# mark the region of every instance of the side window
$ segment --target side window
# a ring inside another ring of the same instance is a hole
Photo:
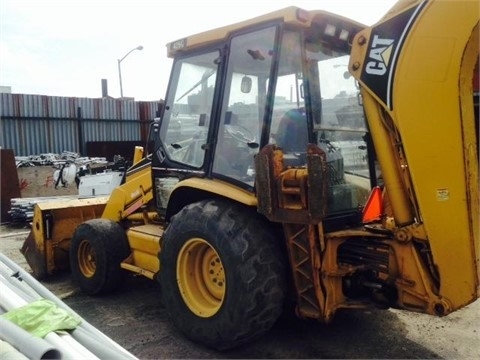
[[[207,138],[209,122],[211,116],[214,91],[217,74],[216,60],[219,56],[219,52],[212,52],[177,61],[174,65],[171,84],[176,84],[176,88],[169,89],[166,104],[164,116],[162,120],[160,135],[165,145],[168,156],[172,160],[199,168],[203,165],[205,154],[204,146]]]
[[[230,52],[227,69],[224,97],[213,166],[214,173],[228,176],[252,185],[254,180],[253,166],[254,162],[254,155],[258,152],[263,120],[267,87],[267,79],[269,78],[273,61],[276,26],[264,29],[232,38],[229,50]]]
[[[345,173],[365,177],[369,176],[365,135],[367,131],[362,107],[360,102],[359,91],[354,78],[348,72],[349,55],[338,55],[340,56],[318,60],[318,73],[320,78],[321,104],[322,112],[321,123],[315,126],[319,133],[319,138],[322,142],[327,143],[340,151],[342,155],[343,166]]]

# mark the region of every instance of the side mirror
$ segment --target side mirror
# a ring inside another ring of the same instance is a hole
[[[250,93],[252,86],[252,79],[247,76],[245,76],[242,78],[241,85],[241,92],[244,93]]]

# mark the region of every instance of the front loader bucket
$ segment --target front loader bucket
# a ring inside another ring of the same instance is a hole
[[[20,250],[26,259],[36,278],[40,279],[61,270],[65,270],[69,268],[69,255],[68,255],[70,240],[77,226],[87,220],[101,217],[109,197],[96,197],[94,198],[79,199],[69,200],[56,200],[37,203],[34,208],[34,213],[31,231]]]
[[[38,247],[36,246],[37,242],[35,240],[34,233],[32,230],[24,242],[22,247],[20,250],[24,256],[32,270],[34,277],[40,280],[46,277],[47,271],[44,249],[44,246]]]

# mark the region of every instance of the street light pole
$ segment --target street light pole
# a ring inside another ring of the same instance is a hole
[[[136,50],[143,50],[143,46],[140,45],[132,49],[127,53],[120,59],[117,60],[118,64],[119,81],[120,87],[120,93],[122,99],[123,97],[123,88],[122,83],[121,66],[121,62],[131,53]]]

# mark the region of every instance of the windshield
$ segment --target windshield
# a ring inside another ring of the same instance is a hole
[[[216,60],[219,56],[218,51],[195,56],[176,62],[173,70],[172,77],[178,80],[170,82],[177,87],[170,89],[167,98],[165,112],[162,122],[161,137],[166,147],[166,152],[172,160],[198,168],[203,165],[205,154],[205,146],[212,110],[213,98],[217,72]]]

